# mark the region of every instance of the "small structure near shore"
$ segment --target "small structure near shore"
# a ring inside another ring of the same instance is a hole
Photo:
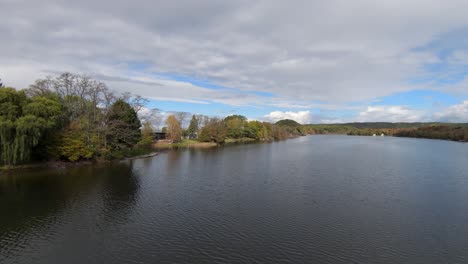
[[[165,132],[153,132],[153,139],[157,141],[158,140],[165,140],[167,136],[167,133]]]

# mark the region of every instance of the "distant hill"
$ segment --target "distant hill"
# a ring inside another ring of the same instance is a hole
[[[284,120],[280,120],[275,123],[277,125],[282,126],[297,127],[302,125],[297,122],[293,120],[289,119],[282,119]]]
[[[468,123],[452,123],[430,122],[399,122],[395,123],[389,122],[354,122],[352,123],[326,124],[310,124],[307,126],[316,127],[350,127],[360,129],[388,129],[395,128],[393,129],[402,128],[415,128],[431,126],[453,126],[468,127]]]

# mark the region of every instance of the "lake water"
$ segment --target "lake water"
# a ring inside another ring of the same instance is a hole
[[[0,177],[0,263],[258,263],[468,263],[468,144],[433,140],[382,137],[310,136],[268,144],[237,145],[216,149],[167,151],[155,157],[115,164],[111,166],[87,166],[55,170],[15,171]]]

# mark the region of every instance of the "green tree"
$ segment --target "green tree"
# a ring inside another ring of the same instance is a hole
[[[215,118],[211,118],[204,127],[200,130],[199,140],[203,142],[215,142],[219,144],[223,144],[225,141],[227,134],[228,128],[227,130],[226,121]]]
[[[282,119],[284,120],[280,120],[275,123],[275,124],[280,126],[297,127],[301,125],[297,122],[293,120],[289,119]]]
[[[138,145],[144,148],[150,148],[154,140],[153,133],[153,127],[151,123],[147,121],[148,122],[144,122],[141,132],[141,139]]]
[[[107,146],[112,150],[122,150],[131,148],[139,142],[141,138],[141,130],[140,132],[141,123],[137,116],[137,114],[133,108],[126,102],[122,100],[117,100],[110,108],[108,114],[108,127],[106,132]]]
[[[231,116],[226,116],[228,117],[224,118],[224,121],[228,121],[232,119],[238,119],[243,121],[247,121],[247,118],[245,116],[241,115],[229,115]]]
[[[264,137],[262,133],[263,131],[263,125],[261,122],[257,121],[252,121],[248,122],[245,129],[244,134],[245,137],[251,138],[259,140],[264,140]]]
[[[225,119],[224,120],[224,121],[227,127],[227,137],[236,139],[244,136],[244,131],[246,122],[244,118],[239,118],[236,116],[231,116]]]
[[[75,120],[69,124],[66,128],[62,129],[58,134],[56,138],[56,142],[52,148],[51,154],[57,158],[73,162],[81,160],[88,160],[93,158],[97,153],[97,146],[93,144],[87,144],[86,134],[83,133],[82,122]]]
[[[196,139],[198,135],[199,126],[199,122],[198,118],[194,115],[193,115],[188,128],[187,130],[187,134],[190,139]]]
[[[37,96],[30,98],[27,97],[24,91],[18,91],[12,88],[0,88],[0,143],[2,147],[0,151],[2,162],[6,165],[11,165],[30,160],[33,148],[37,146],[42,138],[51,130],[56,127],[60,115],[62,111],[60,103],[49,98]]]

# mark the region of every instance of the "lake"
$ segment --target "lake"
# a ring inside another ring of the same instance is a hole
[[[14,171],[0,177],[0,263],[259,263],[468,263],[468,143],[406,138],[333,136],[326,135],[305,137],[273,143],[228,146],[214,149],[172,150],[151,158],[122,162],[110,165],[84,166],[62,169],[41,169]]]

